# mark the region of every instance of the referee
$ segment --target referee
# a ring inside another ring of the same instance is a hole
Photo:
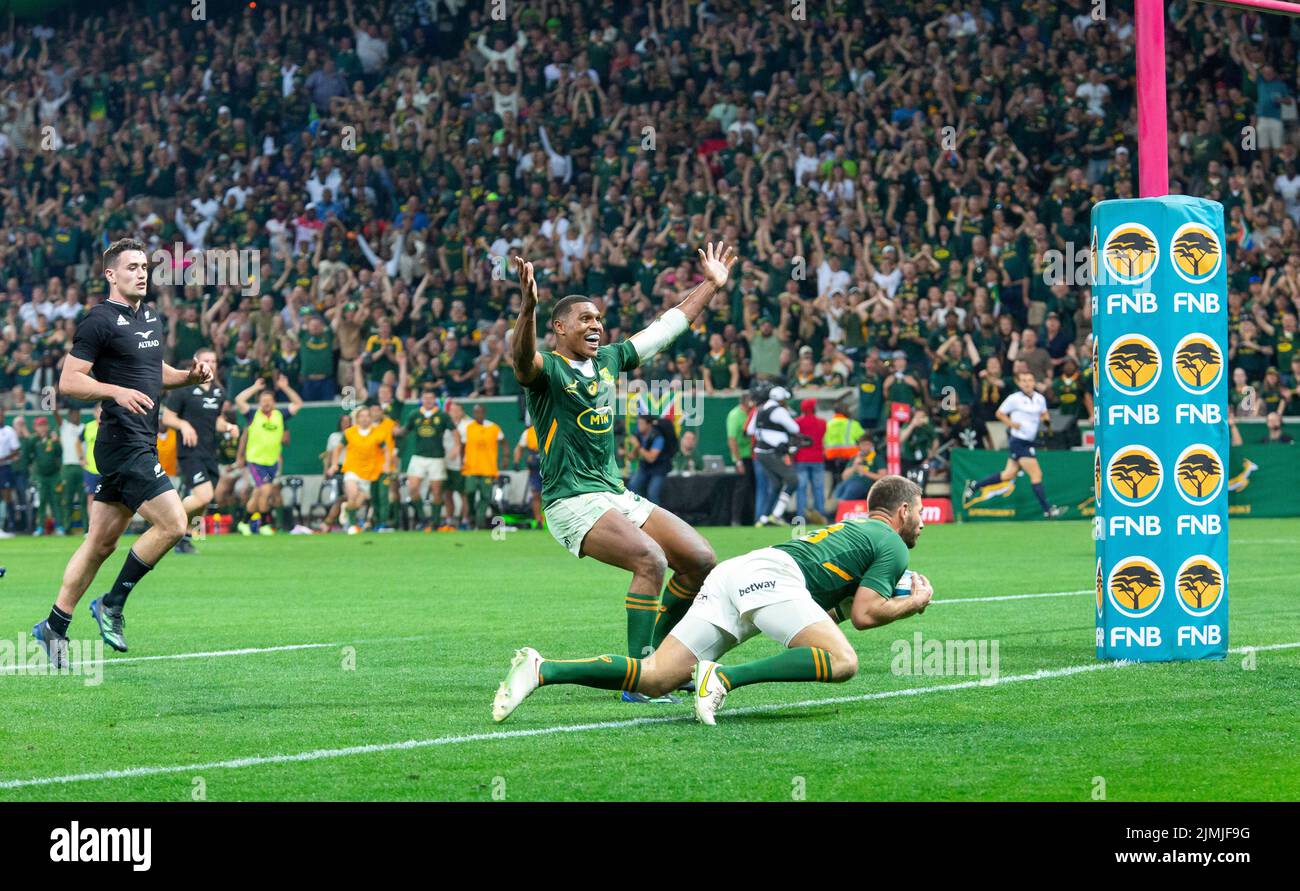
[[[158,402],[163,390],[209,383],[213,374],[211,366],[196,360],[189,371],[174,369],[163,362],[165,325],[154,307],[143,305],[148,279],[148,261],[142,241],[120,238],[103,253],[103,265],[110,290],[106,300],[90,309],[77,326],[72,347],[64,361],[59,386],[64,396],[84,401],[100,401],[103,411],[94,453],[100,477],[90,510],[88,533],[67,565],[59,592],[48,618],[34,625],[33,634],[57,669],[67,667],[67,629],[76,606],[137,510],[151,526],[130,549],[111,590],[89,604],[105,643],[125,653],[123,608],[130,591],[184,535],[187,520],[182,502],[160,464],[157,450]]]
[[[178,388],[171,393],[163,410],[163,424],[178,431],[180,442],[177,451],[182,490],[189,492],[182,502],[188,520],[201,516],[213,499],[215,485],[219,481],[217,436],[231,427],[222,415],[226,393],[216,380]],[[193,358],[210,368],[216,368],[216,357],[213,349],[205,347],[199,350]],[[185,535],[175,546],[176,553],[195,553],[188,525]]]
[[[997,410],[996,417],[1007,426],[1009,433],[1009,455],[1004,469],[981,480],[967,482],[963,499],[968,502],[985,486],[1013,480],[1021,469],[1028,475],[1034,493],[1042,508],[1044,518],[1051,519],[1062,515],[1061,507],[1049,505],[1042,482],[1042,471],[1036,456],[1035,444],[1040,424],[1049,422],[1050,418],[1045,398],[1035,387],[1036,377],[1031,371],[1022,371],[1017,376],[1018,391],[1005,398]]]

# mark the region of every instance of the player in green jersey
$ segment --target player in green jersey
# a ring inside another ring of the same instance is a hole
[[[411,409],[402,423],[393,433],[399,441],[408,435],[411,439],[411,454],[407,469],[407,491],[420,526],[429,531],[439,526],[442,509],[443,485],[447,478],[446,453],[443,436],[455,427],[446,413],[440,410],[437,400],[437,388],[430,383],[422,387],[420,405]],[[428,495],[432,514],[430,518],[425,517],[422,491],[428,481]]]
[[[514,260],[523,293],[522,309],[512,337],[512,362],[541,444],[542,507],[550,533],[577,557],[588,556],[633,573],[626,600],[629,656],[646,658],[686,612],[717,558],[706,540],[680,518],[625,489],[615,458],[615,398],[620,374],[634,369],[663,349],[687,329],[726,282],[737,258],[733,248],[711,243],[699,252],[704,279],[676,306],[624,342],[600,346],[604,330],[600,308],[581,294],[565,296],[555,304],[549,323],[557,344],[554,351],[538,352],[535,320],[538,292],[531,264],[518,257]],[[626,690],[625,701],[647,701]],[[675,573],[663,588],[667,567]]]
[[[933,594],[929,580],[913,572],[911,595],[894,596],[908,565],[908,553],[923,530],[920,487],[902,476],[886,476],[875,483],[867,496],[869,517],[837,523],[804,536],[719,563],[709,575],[693,605],[656,651],[646,659],[607,655],[578,660],[548,660],[528,646],[518,651],[493,703],[493,720],[502,721],[529,695],[542,685],[571,684],[659,695],[693,678],[696,717],[710,726],[728,693],[737,687],[764,682],[787,681],[842,682],[857,674],[857,655],[837,623],[848,617],[857,629],[875,628],[924,611]],[[778,655],[746,663],[722,665],[716,661],[740,643],[761,632],[788,648]]]

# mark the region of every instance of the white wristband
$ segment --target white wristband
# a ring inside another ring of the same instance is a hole
[[[639,360],[643,362],[660,352],[689,328],[689,320],[680,309],[673,307],[653,322],[645,329],[632,336],[631,340],[638,353]]]

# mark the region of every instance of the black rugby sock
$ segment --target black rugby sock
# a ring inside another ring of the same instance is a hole
[[[66,636],[67,631],[72,617],[61,610],[55,604],[51,610],[47,622],[51,630],[60,635]]]
[[[123,607],[129,594],[140,580],[153,568],[142,561],[130,549],[122,568],[110,592],[103,597],[102,604],[106,607],[117,609]]]

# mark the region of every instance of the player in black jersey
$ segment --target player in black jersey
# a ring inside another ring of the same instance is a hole
[[[170,394],[163,409],[163,425],[177,430],[180,437],[177,453],[182,489],[187,494],[182,503],[189,520],[202,515],[213,499],[215,487],[220,478],[218,467],[218,434],[225,433],[229,425],[222,415],[226,392],[215,379],[205,384],[178,388]],[[217,367],[215,352],[210,348],[202,348],[194,356],[195,360],[213,368]],[[175,546],[176,553],[195,553],[188,527],[186,534]]]
[[[102,417],[94,454],[101,478],[94,495],[87,534],[66,567],[59,593],[49,616],[32,630],[55,666],[67,666],[67,630],[73,611],[137,510],[151,526],[132,546],[111,590],[89,606],[106,644],[125,653],[123,606],[132,588],[184,535],[187,519],[181,500],[158,461],[157,442],[159,403],[163,390],[209,383],[213,376],[212,366],[196,360],[189,370],[174,369],[163,361],[165,325],[154,306],[144,304],[148,279],[148,260],[143,242],[121,238],[104,251],[103,265],[109,286],[108,299],[90,309],[77,326],[71,350],[64,360],[59,386],[64,395],[84,401],[101,401]]]

